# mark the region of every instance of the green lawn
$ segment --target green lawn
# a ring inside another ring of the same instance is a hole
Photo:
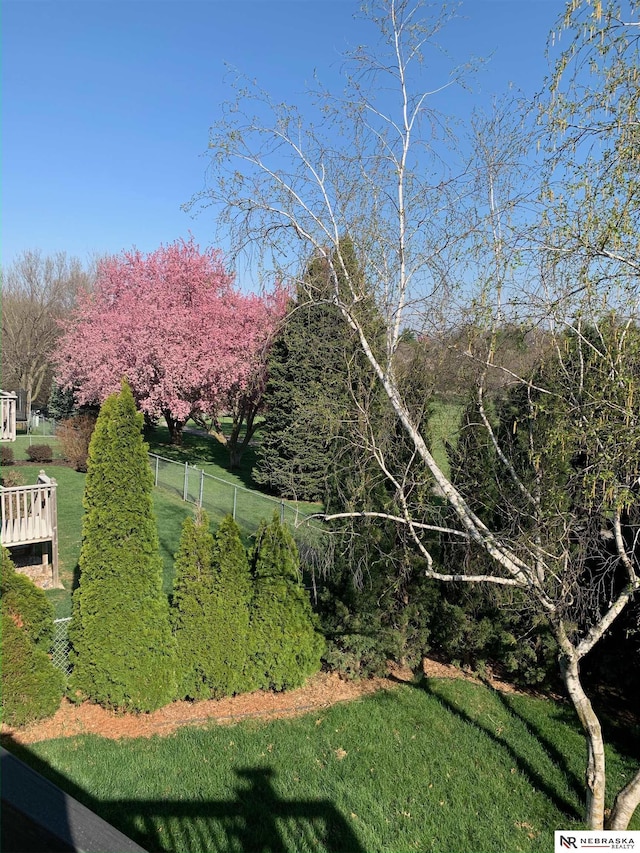
[[[255,446],[249,446],[245,451],[239,469],[231,471],[229,464],[229,452],[215,437],[184,431],[182,445],[178,447],[171,444],[168,430],[165,426],[159,425],[144,433],[151,452],[170,459],[182,462],[196,463],[208,473],[247,488],[254,489],[258,487],[250,476],[256,459]]]
[[[429,423],[431,435],[431,450],[436,461],[446,475],[450,477],[450,466],[446,446],[448,444],[456,445],[462,408],[460,404],[438,401],[434,403]]]
[[[28,460],[27,449],[30,445],[48,445],[52,448],[54,460],[63,458],[58,439],[54,436],[44,435],[46,436],[32,435],[17,435],[16,440],[7,445],[13,450],[15,461]]]
[[[368,851],[474,851],[549,851],[553,845],[553,829],[579,827],[585,743],[568,708],[548,700],[507,696],[468,682],[434,679],[417,686],[409,685],[292,720],[254,721],[229,726],[187,727],[168,737],[110,741],[91,735],[38,743],[27,748],[7,746],[150,851]],[[634,761],[608,749],[608,775],[618,785],[631,776]],[[640,828],[638,816],[631,828]]]

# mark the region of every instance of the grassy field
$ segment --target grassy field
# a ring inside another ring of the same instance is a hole
[[[434,405],[429,424],[431,436],[431,450],[436,461],[446,475],[450,477],[450,467],[447,452],[447,444],[456,445],[461,411],[460,404],[437,401]]]
[[[467,682],[431,679],[292,720],[252,721],[229,726],[189,727],[165,738],[110,741],[92,735],[44,742],[23,749],[9,743],[9,748],[151,851],[353,851],[453,851],[547,851],[553,848],[553,830],[580,826],[585,743],[568,708],[548,700],[506,695]],[[608,776],[617,785],[631,775],[634,761],[608,749]],[[640,828],[638,816],[630,828]]]
[[[69,616],[71,611],[71,591],[77,584],[78,570],[81,542],[83,509],[82,504],[85,476],[65,466],[53,464],[19,465],[11,469],[21,473],[26,484],[35,484],[40,468],[44,468],[49,476],[55,478],[58,484],[57,495],[59,543],[59,577],[65,589],[48,590],[47,595],[54,605],[57,619]],[[184,502],[180,496],[182,492],[182,487],[171,490],[157,488],[152,491],[163,565],[163,586],[166,593],[171,592],[173,577],[173,557],[178,547],[183,520],[194,512],[194,504]],[[266,501],[263,496],[241,490],[237,498],[236,517],[244,533],[245,545],[249,545],[262,517],[270,519],[273,509],[279,510],[279,504]],[[209,510],[214,528],[233,508],[233,488],[221,483],[207,481],[204,506]],[[292,520],[294,513],[288,501],[285,518]],[[179,479],[184,475],[177,465],[175,475]]]
[[[30,445],[48,445],[52,448],[54,460],[64,458],[59,443],[55,436],[50,436],[28,435],[17,435],[16,440],[8,445],[13,451],[15,460],[19,461],[28,460],[27,449]]]

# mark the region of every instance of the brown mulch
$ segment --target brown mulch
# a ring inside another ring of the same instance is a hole
[[[2,736],[22,744],[83,734],[95,734],[112,739],[169,735],[182,726],[213,723],[226,724],[253,718],[276,718],[293,716],[326,708],[337,703],[351,701],[384,689],[393,689],[397,684],[411,682],[415,676],[410,669],[391,665],[389,677],[358,680],[344,680],[336,673],[320,673],[309,679],[303,687],[283,693],[276,693],[260,691],[222,699],[193,702],[175,702],[149,714],[119,714],[87,702],[75,704],[64,698],[58,711],[50,718],[22,729],[15,729],[2,724]],[[477,679],[455,667],[426,658],[423,663],[423,672],[427,677]],[[496,689],[514,693],[515,687],[495,679],[490,682]]]

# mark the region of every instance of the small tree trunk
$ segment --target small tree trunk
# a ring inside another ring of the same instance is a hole
[[[169,431],[171,444],[177,446],[182,446],[182,432],[184,424],[184,421],[178,420],[173,418],[168,411],[164,411],[163,414]]]
[[[609,817],[606,828],[612,830],[626,830],[630,820],[636,809],[640,804],[640,769],[629,783],[618,793],[615,799],[613,808]]]
[[[230,470],[235,470],[239,468],[242,457],[243,456],[244,446],[234,443],[228,442],[229,460]]]
[[[583,689],[580,680],[578,655],[572,647],[569,652],[564,643],[560,658],[560,666],[563,680],[586,735],[588,751],[588,757],[585,777],[586,787],[586,815],[585,820],[591,830],[599,830],[604,828],[606,774],[604,746],[600,723],[589,699]]]

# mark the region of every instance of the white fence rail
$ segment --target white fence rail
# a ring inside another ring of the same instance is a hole
[[[0,539],[5,548],[52,541],[52,582],[54,586],[58,584],[57,501],[57,484],[54,478],[50,478],[41,469],[36,484],[30,486],[0,487],[1,522]]]
[[[0,492],[1,510],[1,530],[2,544],[6,546],[35,543],[52,539],[56,530],[56,481],[48,477],[41,470],[36,484],[29,486],[2,487]]]

